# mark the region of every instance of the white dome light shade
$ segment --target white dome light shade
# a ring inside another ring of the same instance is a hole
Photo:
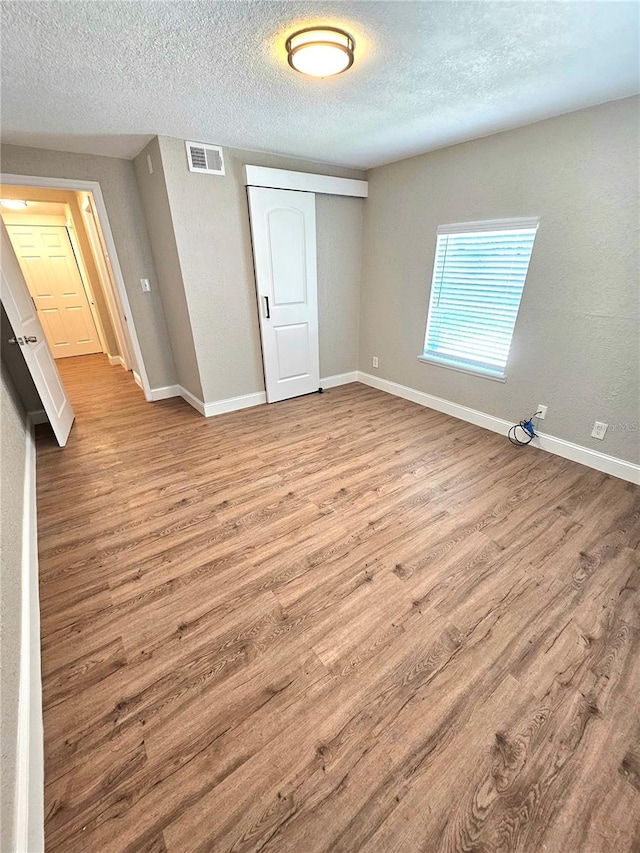
[[[23,200],[4,199],[0,201],[0,205],[3,207],[14,210],[19,210],[23,209],[27,207],[27,202]]]
[[[305,29],[292,34],[287,40],[286,47],[290,66],[301,73],[315,77],[327,77],[336,75],[348,69],[353,64],[355,43],[354,39],[346,32],[332,27],[318,27]]]

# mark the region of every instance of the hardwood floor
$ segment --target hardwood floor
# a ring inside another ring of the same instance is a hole
[[[373,853],[447,851],[582,853],[640,851],[640,488],[540,451],[515,448],[504,438],[359,384],[206,420],[179,399],[148,404],[126,373],[94,356],[58,362],[78,416],[67,449],[60,451],[44,428],[37,442],[45,734],[47,851],[172,853],[233,851]]]

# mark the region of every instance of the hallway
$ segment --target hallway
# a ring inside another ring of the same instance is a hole
[[[540,451],[516,449],[502,437],[359,384],[206,420],[179,398],[148,404],[130,376],[97,355],[57,362],[77,416],[66,448],[60,451],[45,427],[39,428],[37,470],[44,692],[47,850],[51,853],[175,853],[232,851],[377,853],[482,850],[602,853],[638,850],[640,818],[640,620],[639,597],[640,489],[627,483]]]

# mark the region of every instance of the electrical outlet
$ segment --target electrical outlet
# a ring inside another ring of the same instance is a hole
[[[372,359],[372,365],[374,368],[378,368],[379,364],[378,358],[377,356],[373,356]]]
[[[608,424],[606,423],[596,421],[593,425],[591,436],[597,439],[602,440],[604,439]]]
[[[537,412],[538,412],[537,416],[540,420],[545,419],[548,408],[546,405],[538,404],[537,408]]]
[[[141,288],[142,292],[150,292],[151,288],[149,279],[145,278],[140,279],[141,284]]]

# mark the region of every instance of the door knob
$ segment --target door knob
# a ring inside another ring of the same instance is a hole
[[[18,345],[22,346],[25,343],[22,337],[13,337],[8,339],[9,344],[14,345]]]
[[[37,341],[37,337],[35,336],[25,336],[24,341],[25,339],[25,343],[36,343]]]

